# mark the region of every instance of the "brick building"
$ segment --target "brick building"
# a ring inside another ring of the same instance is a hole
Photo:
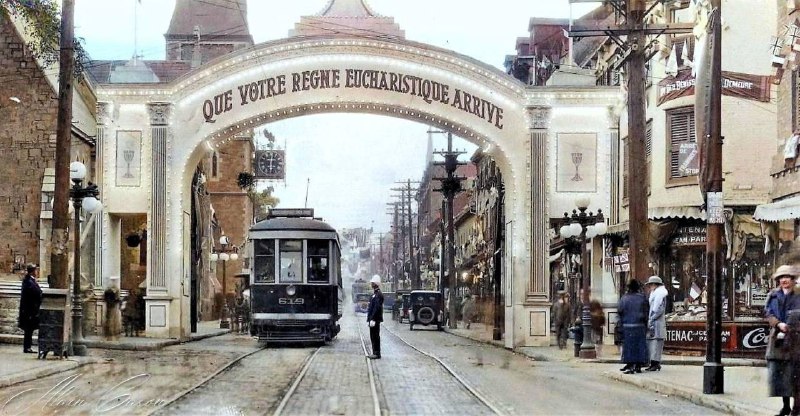
[[[0,212],[0,233],[6,237],[0,248],[0,281],[10,289],[0,294],[0,333],[17,332],[16,323],[18,293],[13,288],[18,287],[26,263],[41,264],[41,276],[45,277],[49,274],[52,203],[55,179],[54,175],[58,102],[57,65],[46,66],[33,55],[27,45],[32,35],[25,30],[26,21],[0,8],[0,115],[0,146],[3,150],[0,166],[0,203],[4,207]],[[94,118],[96,97],[86,78],[79,78],[74,84],[71,160],[79,160],[87,166],[87,180],[94,181],[96,123]],[[88,226],[88,231],[82,245],[84,255],[91,260],[94,250],[93,227]],[[83,266],[82,279],[87,282],[93,279],[94,271],[90,260]]]

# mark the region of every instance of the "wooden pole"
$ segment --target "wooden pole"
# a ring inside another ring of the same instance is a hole
[[[64,0],[62,4],[62,17],[60,31],[59,89],[56,140],[55,177],[51,246],[51,258],[50,273],[52,277],[52,281],[56,288],[68,289],[68,244],[69,236],[68,232],[69,220],[68,212],[70,181],[70,174],[69,170],[71,141],[73,83],[74,69],[74,0]],[[76,280],[81,277],[75,276]]]
[[[646,281],[650,273],[649,266],[649,254],[648,202],[647,185],[648,175],[641,174],[648,169],[645,150],[646,122],[646,92],[645,47],[646,33],[642,30],[645,8],[644,1],[636,0],[627,3],[628,28],[631,32],[628,38],[630,45],[630,53],[627,63],[628,103],[628,167],[629,223],[631,276],[641,281]]]

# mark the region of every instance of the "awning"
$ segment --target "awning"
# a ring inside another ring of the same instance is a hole
[[[654,207],[648,208],[648,219],[652,220],[659,219],[681,218],[706,220],[706,211],[701,211],[698,207],[692,206],[676,206],[674,207]]]
[[[771,203],[763,204],[757,206],[753,215],[753,218],[760,221],[775,222],[800,218],[800,195],[787,199]]]

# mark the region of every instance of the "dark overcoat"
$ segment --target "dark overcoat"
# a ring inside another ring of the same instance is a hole
[[[39,312],[42,300],[42,290],[32,275],[26,274],[21,287],[21,295],[19,309],[18,326],[22,329],[38,329],[39,325]]]
[[[369,304],[367,312],[367,321],[383,322],[383,307],[384,299],[383,295],[379,289],[375,289],[372,297]]]
[[[622,362],[628,364],[642,364],[648,362],[648,350],[646,344],[646,336],[649,311],[649,304],[648,300],[643,293],[638,292],[636,293],[628,293],[623,296],[620,301],[618,310],[619,316],[619,323],[623,328],[623,337]]]

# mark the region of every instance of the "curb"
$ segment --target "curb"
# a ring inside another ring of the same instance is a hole
[[[76,369],[85,365],[98,363],[102,361],[95,358],[88,358],[78,361],[69,359],[46,366],[30,370],[27,370],[0,377],[0,388],[4,388],[25,382],[72,370]]]
[[[737,416],[749,416],[757,414],[771,414],[775,412],[768,409],[741,403],[729,398],[724,395],[708,395],[697,392],[679,388],[675,386],[651,379],[636,376],[632,377],[627,377],[622,375],[609,372],[603,372],[602,375],[613,380],[633,385],[642,389],[651,391],[662,395],[678,397],[686,400],[695,404]]]
[[[205,334],[196,334],[184,339],[166,339],[149,343],[138,344],[116,341],[108,341],[100,339],[84,339],[84,345],[88,348],[114,350],[145,351],[152,351],[159,350],[168,346],[177,345],[223,335],[230,333],[230,329],[223,329]],[[22,344],[22,335],[9,335],[5,334],[0,336],[0,344]],[[33,342],[35,346],[38,341],[38,337],[34,336]]]

